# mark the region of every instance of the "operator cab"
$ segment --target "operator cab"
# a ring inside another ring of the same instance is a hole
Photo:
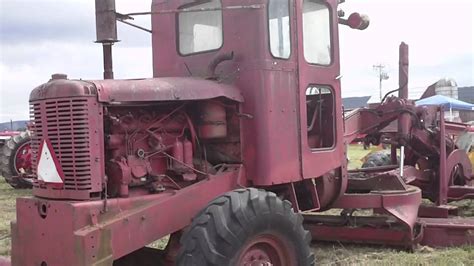
[[[242,119],[243,158],[251,158],[246,163],[247,170],[256,185],[269,185],[321,176],[335,169],[340,169],[339,173],[331,173],[338,176],[343,175],[344,160],[343,127],[342,108],[340,84],[338,26],[340,22],[359,28],[368,26],[359,16],[352,16],[352,21],[339,18],[337,8],[339,0],[252,0],[246,1],[224,0],[196,1],[171,1],[155,0],[152,5],[153,55],[154,77],[180,76],[211,79],[236,86],[241,90],[245,100],[240,111],[252,119]]]

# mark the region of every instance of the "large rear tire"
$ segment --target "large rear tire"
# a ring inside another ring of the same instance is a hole
[[[367,168],[385,166],[391,165],[391,154],[386,151],[378,151],[372,153],[368,155],[365,161],[362,166],[362,168]]]
[[[181,239],[181,249],[177,257],[177,265],[183,266],[196,265],[228,265],[245,266],[249,265],[300,266],[314,265],[314,256],[309,246],[311,239],[309,232],[304,230],[302,223],[303,219],[301,215],[294,213],[290,202],[281,200],[274,193],[251,188],[232,191],[216,199],[197,215],[190,226],[184,233]]]
[[[8,140],[2,148],[0,155],[0,174],[5,178],[6,182],[16,189],[24,189],[32,187],[32,183],[28,179],[22,178],[22,174],[31,174],[31,162],[30,137],[27,132],[23,132],[20,134],[14,136]]]

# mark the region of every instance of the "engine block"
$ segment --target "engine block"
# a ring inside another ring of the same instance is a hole
[[[108,181],[108,195],[127,197],[129,193],[129,187],[145,185],[150,185],[150,190],[164,190],[169,181],[175,186],[179,186],[177,182],[195,181],[199,170],[195,168],[193,161],[196,148],[196,129],[191,119],[185,110],[185,104],[155,107],[133,107],[121,108],[109,107],[105,123],[105,136],[107,165],[106,170]]]

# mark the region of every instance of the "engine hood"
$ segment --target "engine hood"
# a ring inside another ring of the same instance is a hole
[[[239,102],[243,102],[243,97],[239,89],[233,86],[219,83],[215,81],[196,78],[184,77],[172,77],[170,78],[160,78],[125,80],[101,80],[95,81],[73,80],[53,80],[34,89],[30,95],[30,101],[46,99],[97,95],[99,102],[110,103],[142,102],[163,101],[194,100],[210,99],[220,97],[224,97]]]
[[[139,102],[162,101],[193,100],[217,98],[218,97],[225,97],[239,102],[243,102],[243,97],[240,91],[235,87],[223,84],[213,81],[195,78],[156,78],[152,79],[130,80],[102,80],[93,82],[97,88],[99,101],[108,103],[119,102]]]
[[[55,80],[53,79],[48,82],[37,87],[30,93],[30,101],[43,100],[47,99],[62,98],[78,97],[89,96],[93,96],[97,94],[97,91],[94,83],[86,81],[78,80],[69,80],[65,79]]]

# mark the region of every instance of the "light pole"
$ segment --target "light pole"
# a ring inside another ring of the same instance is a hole
[[[379,80],[379,86],[380,100],[381,103],[383,95],[382,86],[382,82],[383,80],[387,80],[389,79],[389,75],[388,74],[385,70],[386,66],[382,64],[378,64],[373,66],[374,70],[378,72]]]

